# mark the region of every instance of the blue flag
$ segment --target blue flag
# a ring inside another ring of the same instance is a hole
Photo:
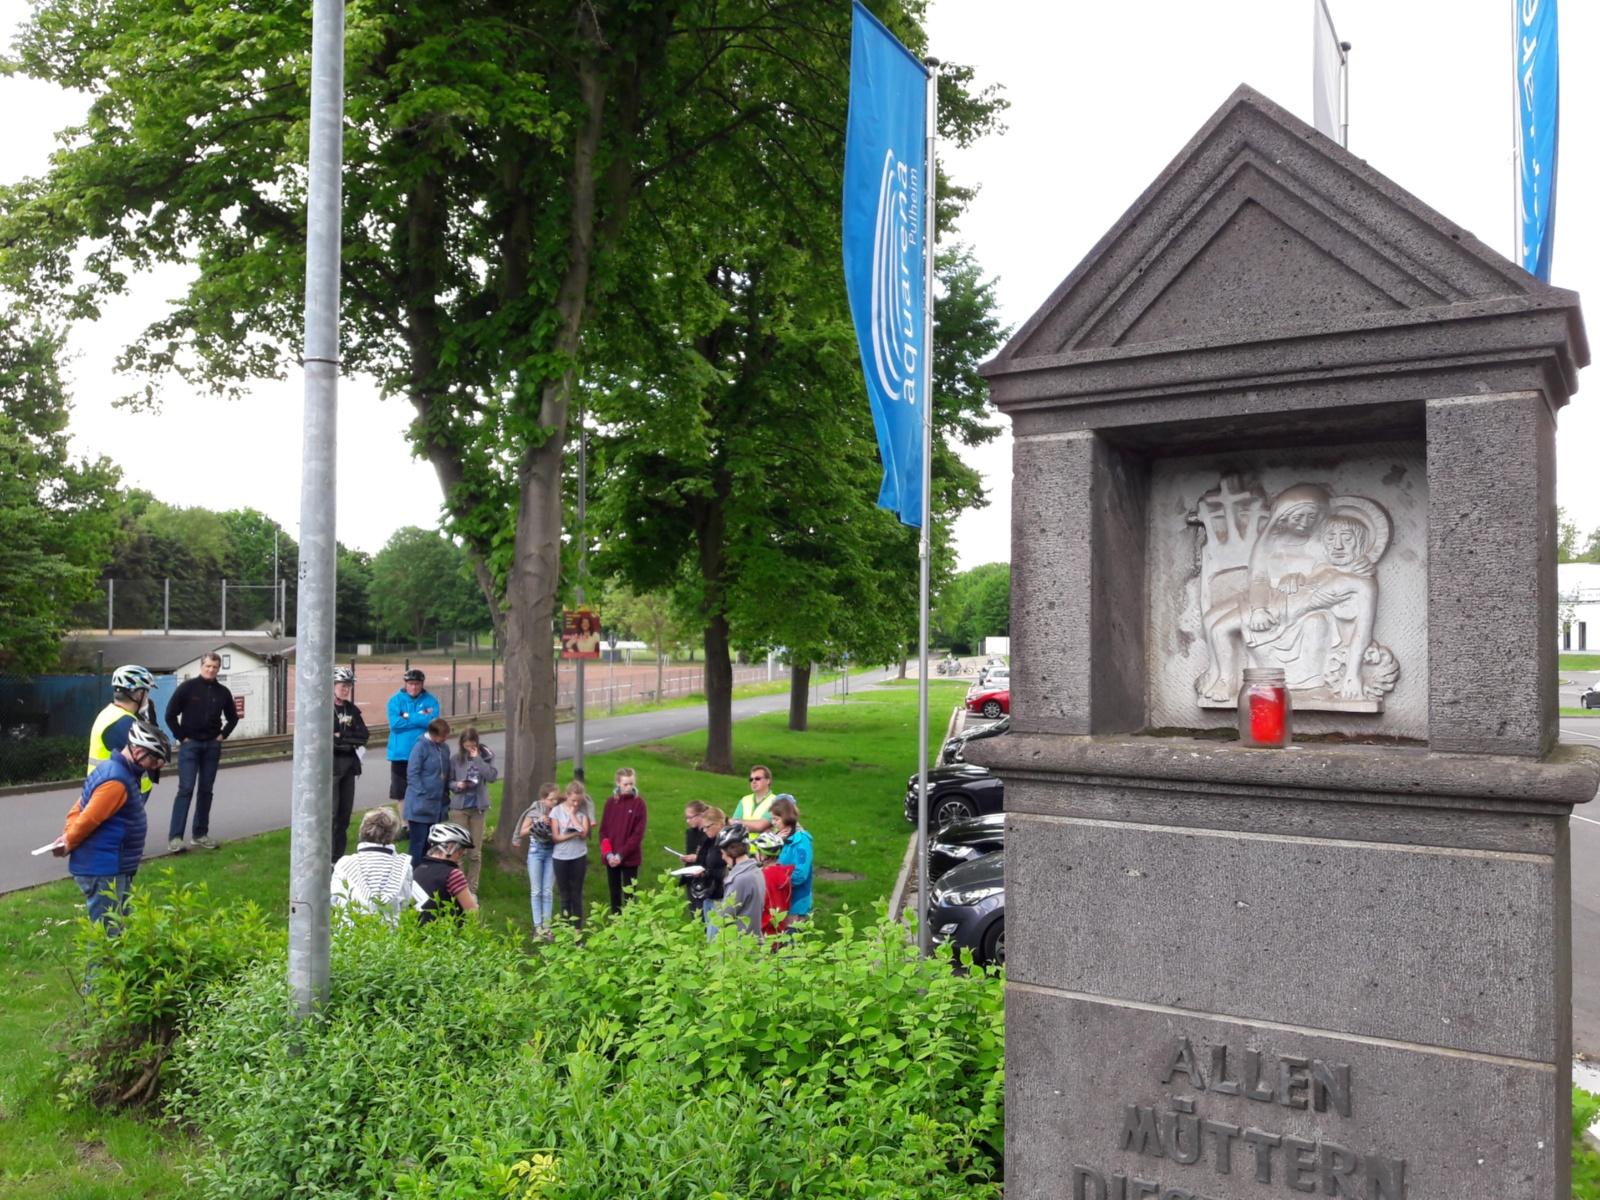
[[[896,512],[905,525],[922,526],[922,421],[931,357],[925,343],[924,245],[929,224],[924,209],[927,72],[922,64],[857,0],[854,6],[850,91],[845,156],[843,207],[843,259],[846,284],[884,470],[878,505]]]
[[[1518,101],[1517,139],[1519,180],[1518,192],[1519,260],[1526,271],[1549,283],[1554,236],[1559,113],[1558,0],[1513,0],[1516,12],[1517,43],[1515,48],[1516,86]]]

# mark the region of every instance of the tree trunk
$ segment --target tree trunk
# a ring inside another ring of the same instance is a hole
[[[658,705],[663,701],[664,678],[664,642],[658,637],[656,644],[657,666],[657,686],[655,692],[655,701]]]
[[[907,659],[903,654],[899,659],[897,679],[904,680],[907,678]]]
[[[803,667],[797,664],[791,664],[791,672],[788,728],[793,731],[806,731],[808,727],[808,712],[809,690],[812,667],[808,661]]]
[[[731,710],[732,668],[729,650],[729,634],[726,616],[719,611],[712,615],[707,624],[704,637],[705,650],[704,683],[707,711],[707,747],[700,769],[727,774],[733,773],[731,738]]]
[[[733,484],[727,470],[716,470],[713,476],[712,494],[697,505],[695,515],[698,553],[704,586],[703,598],[705,663],[703,673],[707,712],[707,746],[701,769],[729,774],[733,773],[731,725],[732,672],[725,586],[726,560],[725,554],[726,514]]]
[[[543,443],[528,450],[521,465],[514,556],[506,587],[506,757],[501,804],[495,839],[499,862],[512,870],[516,865],[511,846],[516,818],[535,798],[538,785],[556,778],[554,600],[560,579],[560,547],[563,519],[563,457],[575,372],[571,367],[559,378],[548,381],[541,390],[537,424],[548,432]],[[552,349],[559,355],[575,362],[583,328],[595,249],[597,156],[605,118],[605,80],[595,57],[585,56],[578,65],[578,82],[588,113],[573,145],[567,265],[554,303],[560,321]],[[602,45],[593,10],[586,9],[580,23],[592,48]]]
[[[553,633],[553,604],[560,568],[559,546],[562,527],[561,469],[545,460],[560,457],[564,439],[554,435],[532,455],[523,476],[513,565],[508,576],[504,609],[507,631],[505,654],[506,720],[504,782],[495,842],[502,864],[513,865],[510,845],[517,816],[533,801],[539,783],[555,780],[557,763],[555,731],[555,657]]]

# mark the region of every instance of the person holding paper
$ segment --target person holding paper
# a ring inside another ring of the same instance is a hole
[[[142,858],[147,829],[145,798],[140,786],[143,775],[164,765],[171,757],[171,742],[156,725],[140,720],[130,727],[119,750],[94,770],[85,781],[79,798],[68,814],[63,832],[51,849],[57,857],[69,856],[69,870],[83,895],[90,920],[115,933]]]
[[[333,863],[337,864],[346,852],[357,778],[362,772],[362,761],[369,738],[369,732],[359,709],[353,701],[354,674],[349,668],[339,667],[333,673],[334,715],[333,776],[334,796],[331,846]]]

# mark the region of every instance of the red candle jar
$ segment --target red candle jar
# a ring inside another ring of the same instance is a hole
[[[1246,668],[1243,673],[1243,683],[1238,694],[1238,722],[1239,742],[1245,746],[1283,748],[1291,741],[1291,707],[1284,671],[1279,668]]]

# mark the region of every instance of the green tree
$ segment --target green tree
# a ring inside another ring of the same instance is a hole
[[[706,650],[707,770],[732,771],[731,698],[733,652],[787,646],[792,661],[791,724],[803,727],[808,664],[851,657],[882,662],[898,653],[916,620],[916,536],[873,506],[881,476],[843,284],[839,235],[839,180],[847,87],[848,8],[818,10],[806,37],[783,43],[783,59],[729,55],[708,76],[734,107],[753,112],[740,134],[708,145],[692,126],[677,135],[687,144],[706,145],[683,169],[654,183],[645,200],[652,221],[631,231],[655,251],[622,256],[627,301],[598,321],[588,348],[599,365],[595,406],[606,463],[597,511],[604,529],[605,568],[648,590],[673,589],[680,607],[698,614]],[[955,67],[941,79],[942,132],[962,143],[992,126],[999,108],[993,97],[968,95],[968,74]],[[965,194],[945,186],[941,217],[948,223]],[[785,107],[765,112],[761,97],[785,94]]]
[[[958,651],[981,652],[984,637],[1009,635],[1010,567],[1008,563],[990,563],[969,569],[952,577],[935,598],[932,615],[937,638]]]
[[[135,488],[124,495],[118,507],[116,548],[93,604],[79,608],[79,623],[96,626],[106,620],[104,590],[110,580],[114,589],[116,623],[119,627],[217,629],[222,619],[221,581],[225,576],[230,545],[228,529],[219,513],[199,507],[177,507],[164,503],[145,491]]]
[[[1557,507],[1558,534],[1557,561],[1562,563],[1571,562],[1600,563],[1600,528],[1593,529],[1586,535],[1580,535],[1577,525],[1568,516],[1564,508]]]
[[[69,403],[56,365],[62,342],[54,332],[9,321],[0,327],[0,670],[25,674],[46,670],[55,663],[73,608],[96,594],[96,576],[108,558],[117,526],[114,503],[119,473],[108,460],[72,460],[68,450]]]
[[[601,609],[604,621],[613,631],[613,637],[619,630],[626,638],[647,641],[655,651],[657,670],[655,696],[660,699],[664,686],[664,669],[667,656],[692,634],[692,627],[687,625],[676,610],[671,595],[658,592],[635,593],[621,584],[613,583],[606,588]]]
[[[847,11],[794,0],[493,0],[467,7],[441,0],[347,10],[343,363],[411,402],[413,443],[438,473],[452,530],[464,540],[507,647],[508,729],[500,839],[506,845],[527,785],[555,771],[552,612],[560,582],[563,474],[569,413],[588,331],[618,300],[629,256],[659,257],[650,237],[629,238],[630,222],[656,223],[653,194],[724,144],[741,141],[750,170],[782,165],[801,132],[842,130]],[[224,389],[286,371],[301,332],[308,11],[298,0],[257,0],[243,7],[214,0],[40,0],[15,45],[18,70],[88,94],[89,114],[53,158],[50,172],[0,196],[0,277],[73,317],[89,317],[138,270],[160,262],[197,261],[200,270],[186,295],[147,328],[126,354],[126,367],[206,381]],[[783,194],[814,205],[837,203],[837,160],[808,153]],[[890,0],[881,13],[912,39],[920,0]],[[674,196],[712,214],[735,197],[678,190]],[[963,75],[947,72],[942,111],[959,113]]]
[[[230,622],[242,626],[259,627],[279,618],[286,633],[293,630],[297,598],[298,544],[276,521],[253,508],[228,510],[219,515],[228,534],[228,551],[223,562],[230,587]],[[274,587],[278,580],[283,581],[283,608],[280,614]]]
[[[426,640],[444,631],[479,631],[488,621],[487,609],[472,580],[470,563],[461,547],[440,532],[405,526],[394,534],[371,562],[371,604],[380,624],[389,631],[408,637],[420,648]]]
[[[335,632],[336,641],[350,643],[376,639],[375,618],[372,607],[371,593],[373,577],[372,557],[363,551],[348,549],[341,543],[336,546],[336,609]]]

